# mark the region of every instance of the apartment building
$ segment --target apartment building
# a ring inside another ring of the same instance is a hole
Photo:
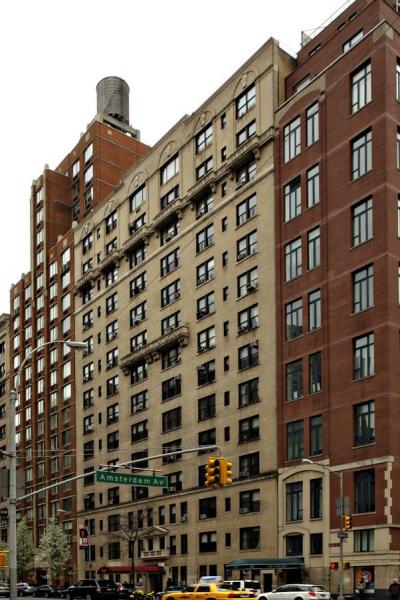
[[[352,515],[352,527],[344,544],[344,592],[352,592],[363,581],[367,592],[382,598],[392,577],[397,577],[400,554],[399,521],[398,365],[399,361],[399,243],[400,91],[400,48],[398,3],[387,0],[357,0],[314,37],[304,40],[295,68],[286,80],[286,98],[275,115],[279,133],[276,146],[276,227],[279,472],[279,556],[304,556],[304,575],[336,592],[338,583],[339,473],[343,473],[345,512]],[[301,463],[304,457],[315,464]]]
[[[0,452],[7,452],[7,438],[9,426],[9,413],[7,408],[9,393],[9,363],[8,359],[9,353],[9,326],[10,316],[4,313],[0,315]],[[4,541],[8,540],[7,520],[7,516],[6,512],[8,509],[5,496],[0,499],[0,539]],[[0,454],[0,468],[7,468],[7,458],[4,454]]]
[[[19,389],[16,420],[17,434],[17,450],[19,467],[25,471],[27,494],[53,483],[71,478],[76,473],[75,458],[75,371],[73,351],[61,341],[77,339],[74,325],[75,285],[73,228],[112,192],[118,187],[124,174],[149,148],[138,140],[139,132],[130,126],[127,105],[128,85],[118,78],[106,78],[97,85],[97,114],[77,144],[56,169],[52,170],[46,165],[43,173],[33,182],[30,202],[31,216],[31,269],[11,290],[10,349],[10,380],[13,387]],[[37,546],[49,517],[53,517],[63,524],[64,530],[74,538],[76,523],[76,501],[75,482],[65,484],[34,496],[18,506],[18,516],[25,515],[34,532],[34,542]],[[76,548],[74,543],[74,555],[62,579],[71,580],[76,572]],[[35,564],[38,581],[44,575],[40,564]]]
[[[87,353],[75,356],[77,471],[88,475],[77,483],[78,523],[88,525],[88,547],[78,551],[78,577],[106,574],[118,580],[128,579],[134,567],[135,581],[150,589],[162,589],[167,579],[191,583],[203,575],[230,574],[242,555],[247,572],[262,578],[267,588],[272,586],[277,555],[277,439],[275,361],[274,176],[274,111],[284,99],[284,81],[292,66],[292,60],[272,38],[190,116],[183,117],[126,175],[120,187],[74,229],[76,291],[75,312],[76,335],[87,342]],[[220,490],[205,488],[204,467],[209,453],[174,454],[153,460],[151,456],[215,443],[233,463],[234,484]],[[162,474],[168,477],[167,489],[96,482],[95,470],[141,459],[139,474]]]

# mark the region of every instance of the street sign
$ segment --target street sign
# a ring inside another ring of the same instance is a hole
[[[348,533],[346,532],[338,532],[338,537],[342,539],[348,539]]]
[[[166,476],[145,475],[127,474],[110,471],[100,470],[96,472],[96,482],[101,482],[109,484],[126,484],[132,486],[168,488],[168,480]]]

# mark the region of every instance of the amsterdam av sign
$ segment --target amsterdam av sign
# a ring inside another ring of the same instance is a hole
[[[168,481],[166,476],[142,475],[118,473],[118,472],[97,470],[96,473],[96,482],[101,482],[109,484],[126,484],[132,486],[151,487],[168,488]]]

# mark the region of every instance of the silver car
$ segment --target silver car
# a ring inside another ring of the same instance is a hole
[[[270,592],[259,595],[257,600],[330,600],[330,593],[324,589],[324,587],[320,585],[306,584],[286,584],[276,588]]]

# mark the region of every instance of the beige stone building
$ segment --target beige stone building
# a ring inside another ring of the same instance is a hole
[[[9,365],[8,361],[9,349],[9,328],[10,316],[4,313],[0,315],[0,451],[7,452],[7,439],[9,427],[9,413],[7,409],[9,394]],[[0,498],[0,536],[2,541],[7,541],[7,518],[6,511],[8,508],[6,498]],[[6,455],[0,453],[0,468],[8,468],[7,459]]]
[[[86,471],[88,476],[77,484],[78,525],[87,523],[89,531],[89,548],[78,550],[78,577],[93,576],[100,572],[112,574],[117,580],[127,580],[133,564],[136,581],[151,589],[161,589],[168,579],[191,583],[203,575],[232,574],[231,560],[242,559],[248,576],[260,576],[268,587],[276,576],[270,564],[278,556],[277,507],[277,436],[275,362],[274,174],[274,110],[282,99],[284,80],[293,63],[272,38],[191,115],[182,118],[123,179],[117,192],[110,196],[74,228],[76,286],[75,338],[88,341],[88,352],[76,358],[76,389],[77,473]],[[143,470],[136,473],[167,475],[168,489],[96,484],[94,472],[101,465],[113,465],[143,458]],[[190,453],[147,461],[148,456],[217,443],[220,453],[233,461],[233,485],[211,490],[204,487],[204,467],[208,453]],[[137,542],[130,545],[120,530],[128,528],[128,536],[140,533]]]

